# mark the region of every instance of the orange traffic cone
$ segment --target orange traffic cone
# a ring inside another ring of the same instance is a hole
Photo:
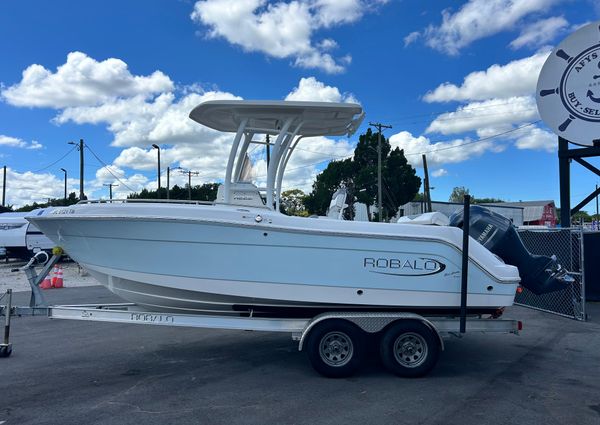
[[[52,273],[51,282],[51,287],[55,287],[56,281],[57,281],[58,271],[58,265],[55,265],[51,273]]]
[[[56,277],[56,281],[55,281],[53,286],[56,288],[62,288],[64,287],[63,276],[63,271],[62,266],[59,266],[58,271]]]
[[[40,288],[43,289],[51,289],[52,286],[50,277],[47,274],[46,276],[40,285]]]

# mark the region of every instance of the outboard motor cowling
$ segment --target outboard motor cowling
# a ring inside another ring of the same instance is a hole
[[[521,278],[521,285],[538,295],[565,289],[573,280],[557,262],[555,256],[550,257],[531,254],[526,248],[517,232],[509,219],[486,208],[474,205],[470,207],[470,219],[469,228],[470,236],[500,258],[506,263],[517,267]],[[463,210],[461,209],[450,216],[450,225],[462,228],[464,220]]]

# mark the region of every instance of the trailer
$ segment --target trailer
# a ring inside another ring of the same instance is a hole
[[[20,269],[26,274],[32,289],[30,306],[12,306],[12,291],[4,295],[6,303],[0,306],[0,314],[5,317],[4,341],[0,346],[0,357],[9,357],[13,347],[9,340],[11,316],[40,315],[53,319],[119,323],[123,324],[255,331],[288,333],[297,342],[299,351],[305,351],[314,369],[324,376],[336,378],[352,376],[366,358],[368,345],[377,344],[382,362],[389,371],[401,377],[417,377],[426,375],[434,368],[444,347],[444,339],[454,336],[459,337],[466,332],[505,333],[518,334],[522,327],[521,321],[499,318],[500,313],[485,317],[481,315],[470,315],[463,317],[449,315],[427,316],[406,312],[368,312],[344,311],[323,313],[311,318],[283,318],[257,317],[250,313],[226,311],[209,314],[182,314],[166,312],[149,311],[131,303],[60,305],[47,305],[38,285],[59,259],[61,255],[55,255],[49,260],[39,253]],[[40,263],[43,267],[39,275],[35,269],[35,263]]]

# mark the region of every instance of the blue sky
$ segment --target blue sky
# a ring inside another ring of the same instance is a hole
[[[507,200],[559,199],[556,137],[539,120],[534,97],[536,77],[551,48],[584,23],[600,19],[600,6],[596,1],[520,0],[420,1],[351,0],[242,1],[224,0],[188,1],[146,0],[87,2],[3,1],[0,7],[0,163],[8,165],[7,202],[16,205],[62,195],[62,167],[68,170],[70,191],[78,191],[78,155],[67,142],[83,138],[92,150],[86,150],[86,194],[92,198],[107,197],[106,183],[117,183],[117,196],[156,185],[156,152],[149,147],[153,142],[162,146],[163,168],[178,166],[200,172],[194,183],[222,179],[230,137],[204,129],[187,118],[190,109],[200,101],[221,98],[358,101],[368,114],[366,120],[393,125],[386,133],[394,146],[400,146],[421,175],[420,153],[428,152],[434,199],[446,200],[454,186],[466,186],[478,197],[497,197]],[[349,139],[309,139],[293,159],[285,185],[309,190],[315,175],[329,160],[350,154],[359,134]],[[599,180],[575,164],[572,168],[573,206],[591,191]],[[259,179],[264,161],[261,151],[253,152]],[[182,184],[186,179],[175,172],[171,181]]]

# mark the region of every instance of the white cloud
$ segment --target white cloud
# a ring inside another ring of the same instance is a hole
[[[1,135],[0,133],[0,146],[12,147],[19,148],[34,150],[42,149],[44,146],[37,141],[33,140],[31,142],[27,142],[19,138],[9,136]]]
[[[535,120],[539,118],[534,96],[521,96],[504,99],[492,99],[481,102],[474,102],[460,107],[455,111],[442,114],[436,117],[426,129],[426,133],[456,134],[476,130],[481,138],[512,128],[511,124],[521,123],[527,121]],[[493,131],[486,131],[490,127]]]
[[[519,36],[510,43],[510,48],[517,49],[525,46],[532,47],[538,47],[553,40],[556,36],[558,34],[566,29],[569,25],[565,18],[561,16],[557,16],[541,20],[527,26],[522,30]]]
[[[14,106],[62,108],[80,106],[96,105],[122,97],[140,96],[144,97],[173,89],[173,83],[163,72],[157,71],[148,76],[135,76],[130,73],[126,63],[121,60],[112,58],[99,62],[81,52],[72,52],[68,54],[66,63],[58,67],[55,73],[37,64],[31,65],[23,71],[21,81],[2,90],[1,95],[4,101]]]
[[[535,126],[528,125],[508,134],[486,139],[479,135],[480,139],[460,138],[447,141],[435,142],[425,136],[413,136],[410,132],[404,131],[392,135],[389,140],[392,148],[398,147],[403,150],[408,161],[415,167],[422,167],[421,155],[426,153],[428,165],[433,168],[440,167],[439,169],[432,172],[432,176],[437,177],[447,175],[447,170],[441,167],[446,164],[460,163],[482,155],[487,152],[496,153],[503,152],[509,145],[513,144],[519,149],[541,150],[551,152],[556,151],[556,135]]]
[[[472,140],[468,138],[460,138],[449,141],[439,142],[434,142],[425,136],[414,137],[410,132],[402,131],[391,136],[389,140],[392,148],[398,147],[403,150],[408,161],[415,167],[422,167],[421,156],[424,152],[427,156],[428,165],[434,168],[445,164],[462,162],[474,157],[479,156],[488,151],[495,152],[501,152],[507,147],[504,142],[496,140],[486,140],[482,141]]]
[[[154,143],[159,144],[193,143],[198,144],[214,139],[219,133],[193,122],[188,116],[193,108],[204,101],[220,99],[225,100],[240,98],[227,92],[211,91],[203,93],[191,93],[177,100],[173,93],[164,93],[151,100],[146,100],[138,96],[106,103],[101,106],[68,108],[59,114],[55,121],[60,124],[71,121],[80,124],[95,124],[106,123],[109,129],[114,135],[113,146],[125,147],[134,146],[147,147]]]
[[[128,169],[151,172],[156,169],[157,153],[149,146],[154,143],[161,145],[161,167],[164,175],[168,166],[177,167],[200,172],[200,177],[194,180],[194,184],[222,179],[233,135],[221,133],[195,123],[187,117],[192,108],[209,99],[241,99],[228,92],[211,91],[200,93],[190,93],[177,100],[173,93],[163,93],[151,101],[138,96],[106,103],[100,106],[68,108],[58,115],[56,122],[60,124],[70,121],[80,124],[106,124],[114,136],[113,146],[125,147],[112,163],[120,169]],[[290,162],[288,169],[297,168],[286,176],[286,184],[309,188],[317,172],[316,163],[330,158],[351,154],[348,142],[324,138],[312,138],[304,140]],[[287,95],[286,100],[306,100],[340,102],[357,102],[351,94],[342,93],[337,87],[328,86],[312,77],[300,79],[297,86]],[[175,171],[171,174],[173,184],[180,180],[179,184],[185,184],[184,178]],[[152,188],[156,187],[156,182],[143,182]],[[313,153],[304,152],[312,146]]]
[[[542,67],[550,52],[545,50],[528,57],[510,62],[505,65],[494,64],[485,70],[472,72],[466,76],[460,86],[447,82],[440,85],[433,91],[428,92],[424,97],[425,102],[441,102],[473,100],[481,100],[493,98],[506,98],[531,94],[535,92],[538,77]]]
[[[155,149],[144,149],[137,147],[131,147],[121,151],[117,157],[113,162],[114,165],[118,167],[125,167],[136,170],[142,170],[147,171],[155,169],[157,165],[157,153]],[[166,149],[161,149],[161,161],[165,166],[169,166],[173,162],[166,159],[165,157]]]
[[[307,193],[310,192],[316,176],[322,169],[324,164],[333,159],[340,159],[350,157],[354,151],[354,145],[349,140],[341,139],[336,140],[325,137],[312,137],[302,139],[292,156],[288,164],[282,185],[283,190],[297,188],[302,190]],[[256,180],[259,186],[264,186],[266,183],[266,162],[263,156],[259,156],[255,161],[254,167]]]
[[[336,25],[355,22],[361,18],[364,12],[364,7],[367,5],[358,0],[316,0],[312,2],[312,6],[314,18],[320,26],[329,27]]]
[[[161,145],[161,162],[163,186],[166,182],[166,168],[179,166],[187,170],[198,171],[200,175],[193,178],[193,184],[222,180],[233,136],[229,133],[224,134],[198,124],[189,119],[189,113],[196,106],[204,101],[222,99],[241,99],[233,94],[215,89],[205,90],[196,84],[175,93],[172,86],[167,86],[165,91],[154,93],[138,93],[134,91],[129,95],[98,97],[95,101],[100,103],[79,105],[74,102],[68,102],[70,106],[62,107],[66,102],[46,102],[58,112],[53,122],[58,125],[69,123],[99,125],[105,126],[113,135],[112,146],[121,148],[109,168],[99,168],[94,179],[85,182],[85,191],[88,197],[107,196],[108,190],[103,184],[115,183],[114,197],[125,197],[131,190],[138,191],[144,188],[156,189],[156,176],[157,152],[149,146],[156,144]],[[286,187],[298,187],[309,189],[318,171],[318,164],[333,158],[350,155],[353,149],[348,141],[321,137],[305,139],[290,161],[285,182]],[[298,85],[287,94],[288,99],[301,100],[340,101],[357,102],[352,95],[341,91],[336,87],[326,85],[312,77],[300,79]],[[66,77],[63,70],[61,79],[49,78],[44,82],[44,90],[48,93],[56,92],[63,84]],[[30,200],[45,201],[46,197],[62,196],[62,179],[55,191],[32,196]],[[174,169],[171,175],[171,184],[187,184],[187,179]],[[24,141],[3,135],[0,144],[23,146]],[[115,74],[120,69],[127,69],[127,65],[118,60],[107,62],[118,69],[114,72],[103,68],[107,74]],[[134,81],[144,77],[129,74]],[[29,198],[23,196],[23,202],[28,202]],[[90,58],[90,63],[99,63]],[[90,148],[97,151],[93,143]],[[30,142],[33,147],[38,142]]]
[[[320,49],[324,51],[334,49],[338,47],[338,45],[336,41],[332,39],[323,39],[322,41],[318,43],[319,50]]]
[[[406,47],[415,42],[421,37],[421,33],[417,31],[415,31],[408,34],[408,35],[404,37],[404,46]]]
[[[470,0],[454,13],[447,9],[442,12],[442,23],[438,26],[430,25],[424,32],[427,46],[451,55],[457,55],[461,49],[479,39],[487,37],[503,31],[512,29],[522,18],[548,10],[557,0]]]
[[[113,165],[122,171],[128,169],[153,173],[157,164],[157,152],[149,146],[153,143],[161,145],[161,163],[163,184],[166,184],[166,168],[179,166],[187,170],[198,171],[201,175],[194,178],[193,185],[224,179],[225,168],[233,135],[228,133],[221,133],[195,123],[188,116],[191,109],[203,101],[219,99],[240,99],[228,92],[190,93],[177,101],[172,93],[162,94],[151,102],[138,97],[121,100],[96,107],[69,108],[58,116],[57,123],[72,121],[79,124],[90,123],[105,123],[114,135],[113,146],[125,147],[113,161]],[[349,155],[353,152],[348,142],[324,138],[310,138],[303,141],[289,163],[285,181],[286,187],[298,187],[309,189],[318,171],[317,164],[331,158]],[[286,100],[345,101],[357,101],[349,94],[342,94],[338,88],[326,85],[314,78],[302,78],[298,85],[287,95]],[[134,189],[138,191],[145,187],[152,189],[156,188],[156,179],[143,181],[136,179]],[[187,178],[174,169],[171,173],[171,184],[186,185]],[[119,194],[124,195],[125,189],[118,187]],[[111,176],[104,173],[109,181]]]
[[[297,87],[292,90],[286,97],[285,100],[294,101],[311,101],[334,102],[344,102],[359,103],[352,94],[341,93],[337,87],[328,86],[312,77],[301,78],[301,79]]]
[[[100,168],[96,171],[95,179],[87,183],[86,190],[88,197],[92,194],[96,198],[109,198],[109,189],[108,184],[113,184],[113,198],[118,199],[125,199],[129,193],[138,192],[147,187],[150,182],[146,176],[137,173],[127,177],[125,170],[113,165]],[[156,183],[152,188],[156,189]]]
[[[536,127],[530,127],[522,130],[515,136],[516,138],[515,144],[518,149],[544,150],[548,152],[553,152],[557,150],[557,136],[553,133],[541,129]]]
[[[0,135],[0,145],[4,146],[13,147],[22,147],[26,144],[25,143],[24,141],[18,138],[2,135]]]
[[[62,198],[64,194],[64,179],[49,173],[18,172],[7,166],[6,191],[6,204],[18,207],[35,202],[45,202],[50,198]],[[68,179],[68,192],[78,191],[78,180],[74,179]]]
[[[214,38],[223,38],[232,44],[236,45],[249,52],[261,52],[274,58],[290,58],[294,60],[294,65],[306,68],[317,68],[329,73],[338,73],[343,71],[348,61],[348,56],[337,59],[325,52],[338,44],[333,40],[329,39],[319,42],[313,42],[314,34],[318,29],[357,22],[371,7],[387,2],[382,0],[297,0],[288,2],[278,1],[269,4],[266,0],[205,0],[196,2],[191,17],[193,21],[209,28],[208,36]]]

